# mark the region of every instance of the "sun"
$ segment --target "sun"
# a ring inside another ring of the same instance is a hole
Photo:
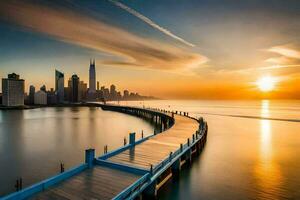
[[[276,81],[276,79],[274,77],[270,76],[265,76],[258,79],[256,83],[259,89],[263,92],[269,92],[275,89]]]

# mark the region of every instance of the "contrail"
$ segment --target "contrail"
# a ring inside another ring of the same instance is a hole
[[[143,15],[135,10],[117,1],[113,0],[107,0],[122,9],[128,12],[141,20],[154,28],[171,37],[189,46],[194,47],[195,45],[177,36],[170,31],[160,26],[147,17]]]

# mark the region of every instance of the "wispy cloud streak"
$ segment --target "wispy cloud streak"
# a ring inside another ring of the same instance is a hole
[[[282,46],[274,46],[267,50],[270,52],[276,53],[286,57],[300,59],[300,52],[294,49],[288,48],[290,47]]]
[[[208,60],[205,56],[182,49],[168,44],[164,42],[159,42],[151,39],[138,36],[120,28],[81,14],[72,10],[64,8],[54,8],[36,4],[17,2],[13,3],[9,3],[5,1],[0,2],[0,20],[4,20],[18,25],[32,31],[42,33],[62,41],[78,45],[114,55],[118,57],[117,59],[103,61],[112,66],[127,66],[138,67],[162,70],[182,70],[187,68],[196,67],[204,63]]]
[[[149,25],[163,33],[168,36],[172,37],[172,38],[181,42],[186,45],[193,47],[195,46],[195,45],[174,34],[170,31],[154,22],[152,20],[145,16],[133,9],[124,4],[117,1],[111,0],[107,0],[112,3],[118,7],[128,12],[141,20]]]
[[[278,64],[283,65],[289,65],[298,64],[299,66],[300,56],[300,52],[297,47],[290,45],[283,45],[279,46],[274,46],[266,50],[269,52],[277,54],[279,56],[274,57],[274,56],[269,58],[265,60],[265,62]]]

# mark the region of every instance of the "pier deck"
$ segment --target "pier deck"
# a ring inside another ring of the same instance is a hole
[[[131,133],[129,137],[129,144],[111,152],[105,152],[105,154],[97,158],[94,149],[86,150],[85,163],[67,171],[29,187],[11,194],[0,200],[25,199],[73,199],[134,199],[138,197],[154,198],[157,194],[158,189],[165,184],[167,180],[173,176],[177,176],[180,171],[183,164],[190,163],[193,155],[197,155],[202,149],[206,141],[207,131],[207,123],[202,119],[197,120],[188,116],[188,113],[175,112],[171,112],[154,109],[149,109],[111,105],[95,104],[91,103],[91,106],[99,106],[104,110],[108,110],[130,114],[146,119],[160,128],[161,133],[152,135],[135,142],[135,133]]]
[[[187,143],[187,139],[192,137],[193,134],[198,130],[199,126],[198,122],[190,118],[183,116],[175,115],[175,123],[171,128],[160,134],[158,134],[154,137],[150,138],[146,141],[129,149],[109,158],[108,160],[117,163],[119,163],[131,166],[136,166],[145,169],[150,169],[150,166],[156,167],[160,163],[167,157],[169,156],[170,152],[175,152],[179,147],[180,149],[180,144],[183,144]]]
[[[139,175],[127,172],[100,166],[96,166],[86,170],[62,182],[55,185],[31,198],[33,200],[53,200],[68,199],[72,200],[87,199],[98,199],[105,200],[111,199],[117,195],[140,178],[142,177]]]

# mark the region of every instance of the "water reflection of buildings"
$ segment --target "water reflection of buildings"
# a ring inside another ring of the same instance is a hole
[[[255,177],[257,181],[258,187],[258,199],[278,199],[280,196],[280,188],[279,190],[281,184],[282,178],[279,166],[275,161],[273,153],[272,138],[273,140],[272,124],[271,120],[265,119],[270,117],[270,107],[268,99],[261,102],[261,117],[264,118],[260,120],[260,149],[257,162],[255,168]]]

